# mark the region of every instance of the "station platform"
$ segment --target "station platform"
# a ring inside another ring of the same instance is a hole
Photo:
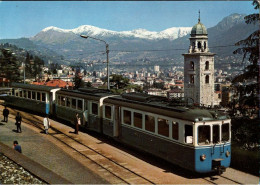
[[[9,117],[8,123],[0,122],[0,148],[0,152],[42,180],[49,184],[106,184],[109,182],[104,179],[96,174],[88,168],[78,161],[69,155],[61,148],[57,146],[57,141],[53,140],[52,135],[45,135],[42,131],[38,129],[28,125],[26,123],[22,123],[22,133],[17,133],[13,114],[11,115]],[[18,141],[22,148],[22,154],[18,153],[12,149],[14,140]],[[1,113],[0,116],[0,121],[4,118]],[[56,122],[55,124],[52,120],[52,125],[55,126]],[[71,130],[71,128],[67,128],[67,131]],[[41,119],[40,117],[37,118]]]

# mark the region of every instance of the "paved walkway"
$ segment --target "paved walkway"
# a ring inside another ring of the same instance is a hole
[[[55,145],[49,140],[50,136],[40,133],[38,129],[32,128],[26,124],[22,124],[22,133],[16,133],[15,131],[16,127],[14,123],[14,119],[9,118],[9,123],[0,122],[0,141],[9,147],[13,147],[13,141],[17,140],[22,147],[23,155],[32,160],[38,163],[44,167],[54,172],[59,176],[63,177],[64,180],[58,182],[64,184],[62,183],[85,184],[104,184],[108,182],[91,171],[86,167],[72,157],[67,154],[61,149]],[[2,114],[1,119],[2,121]],[[54,182],[58,183],[57,181]]]

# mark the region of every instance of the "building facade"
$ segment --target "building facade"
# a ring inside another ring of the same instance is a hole
[[[198,24],[194,25],[191,31],[190,40],[190,44],[189,48],[188,53],[183,54],[184,58],[184,96],[186,101],[197,104],[203,104],[207,106],[213,106],[214,104],[214,53],[209,52],[208,43],[208,36],[206,27],[201,23],[199,17]]]

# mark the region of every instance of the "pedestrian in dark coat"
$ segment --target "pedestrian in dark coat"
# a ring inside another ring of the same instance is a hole
[[[18,143],[18,141],[14,141],[13,144],[14,151],[15,150],[19,152],[22,153],[22,151],[21,147]]]
[[[22,118],[19,112],[18,111],[16,116],[15,120],[16,118],[16,123],[15,123],[17,127],[17,132],[21,132],[19,133],[23,132],[21,130],[21,126]]]
[[[78,115],[78,113],[76,113],[75,124],[75,129],[74,133],[77,134],[78,134],[79,128],[80,123],[81,125],[81,121]]]
[[[9,111],[6,107],[6,105],[4,111],[3,109],[4,122],[6,122],[7,124],[8,120]]]

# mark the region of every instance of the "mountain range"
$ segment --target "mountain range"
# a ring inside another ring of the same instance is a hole
[[[0,42],[8,42],[23,48],[32,50],[35,52],[41,52],[50,57],[47,59],[55,61],[53,62],[68,63],[79,62],[83,60],[104,60],[106,55],[103,55],[105,48],[104,43],[91,39],[84,39],[79,36],[82,34],[104,40],[108,43],[110,52],[109,56],[111,62],[116,62],[125,61],[130,62],[137,59],[148,58],[152,60],[156,60],[160,58],[170,58],[176,60],[182,61],[183,59],[181,54],[187,52],[189,45],[190,32],[192,27],[174,27],[158,32],[150,31],[143,29],[138,29],[130,31],[123,31],[119,32],[103,29],[88,25],[84,25],[74,29],[63,29],[52,26],[46,28],[31,38],[13,39],[0,40]],[[233,14],[226,17],[213,27],[207,29],[209,41],[209,45],[211,52],[216,53],[218,57],[223,58],[226,56],[230,56],[236,47],[229,45],[233,45],[238,41],[245,38],[259,27],[256,25],[249,25],[245,24],[244,17],[246,15],[237,14]],[[195,20],[194,25],[197,23]]]

